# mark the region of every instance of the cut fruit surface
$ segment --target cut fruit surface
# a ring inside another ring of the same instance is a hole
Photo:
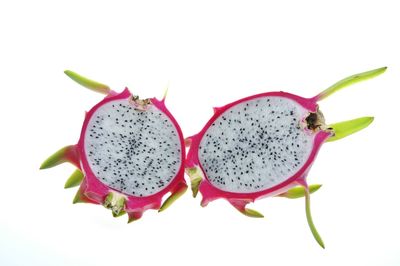
[[[177,122],[165,106],[165,98],[159,101],[155,98],[147,99],[141,99],[126,89],[120,93],[113,92],[107,85],[90,80],[70,71],[64,72],[80,84],[95,91],[106,94],[106,97],[87,112],[84,121],[79,141],[76,145],[69,145],[59,150],[42,164],[41,169],[52,167],[64,162],[70,162],[78,167],[65,184],[66,188],[81,185],[73,202],[88,202],[102,205],[107,208],[111,209],[115,218],[127,213],[131,221],[139,219],[147,209],[160,209],[164,195],[172,193],[166,200],[168,206],[183,194],[187,186],[184,177],[184,169],[185,149],[182,132]]]

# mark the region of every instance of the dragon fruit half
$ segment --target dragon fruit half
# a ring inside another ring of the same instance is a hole
[[[173,202],[186,191],[187,187],[184,177],[184,167],[185,149],[182,132],[178,124],[165,105],[165,97],[160,101],[155,98],[147,99],[141,99],[131,94],[127,88],[120,93],[114,92],[106,85],[93,81],[68,70],[64,72],[72,79],[88,88],[107,95],[104,99],[94,106],[86,115],[78,144],[64,147],[51,156],[41,165],[41,169],[52,167],[64,162],[70,162],[78,168],[65,183],[66,188],[81,185],[73,202],[86,202],[103,205],[107,208],[111,209],[114,216],[119,216],[127,212],[130,221],[138,220],[146,209],[153,209],[164,210]],[[171,191],[171,193],[162,205],[162,197]]]
[[[306,178],[319,149],[324,142],[337,140],[365,128],[373,121],[373,117],[364,117],[327,126],[317,103],[339,90],[353,83],[374,77],[384,72],[386,67],[350,76],[336,83],[313,98],[305,98],[284,92],[269,92],[247,97],[218,108],[214,108],[214,114],[199,133],[185,140],[190,147],[186,163],[186,171],[190,177],[194,197],[199,191],[202,195],[201,205],[206,206],[209,202],[222,197],[227,200],[238,210],[247,216],[256,217],[264,217],[259,212],[245,207],[249,204],[257,199],[270,196],[281,196],[289,198],[305,197],[307,220],[314,237],[322,248],[324,244],[313,223],[310,210],[310,194],[318,189],[320,185],[307,185]]]

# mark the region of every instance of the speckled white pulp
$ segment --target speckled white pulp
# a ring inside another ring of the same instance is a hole
[[[217,118],[207,130],[201,141],[198,154],[200,163],[209,181],[215,186],[222,190],[231,192],[244,193],[258,192],[275,186],[292,177],[306,162],[313,148],[314,135],[301,128],[301,121],[308,112],[296,102],[288,98],[273,96],[265,96],[242,102],[228,109]]]
[[[136,110],[127,99],[110,101],[97,109],[90,119],[84,140],[84,146],[88,162],[92,171],[101,182],[114,189],[126,194],[140,197],[154,194],[160,191],[168,185],[176,175],[182,163],[181,152],[181,145],[178,132],[169,117],[152,105],[145,111]]]

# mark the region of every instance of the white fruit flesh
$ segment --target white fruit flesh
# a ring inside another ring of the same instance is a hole
[[[290,178],[304,166],[312,151],[315,134],[308,130],[304,129],[304,119],[310,112],[293,100],[287,98],[274,96],[264,96],[242,102],[228,109],[218,117],[206,131],[200,143],[198,154],[201,166],[205,172],[207,179],[215,186],[224,191],[242,193],[249,193],[261,191],[275,186]]]
[[[86,130],[84,141],[84,147],[89,166],[98,180],[110,187],[127,195],[142,197],[154,194],[165,188],[177,174],[182,163],[180,137],[171,119],[154,106],[150,104],[144,112],[136,109],[127,99],[111,101],[98,108],[91,117]]]

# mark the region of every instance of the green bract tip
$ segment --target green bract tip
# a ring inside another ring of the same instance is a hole
[[[372,117],[363,117],[351,120],[337,123],[329,125],[328,128],[332,128],[335,134],[328,139],[327,138],[327,142],[339,140],[340,139],[346,137],[363,129],[370,125],[373,122],[374,118]]]
[[[79,84],[83,86],[96,92],[104,94],[108,94],[110,92],[110,88],[106,85],[92,80],[82,76],[74,72],[69,70],[65,70],[64,73],[73,80]]]
[[[256,218],[264,218],[264,215],[257,211],[253,209],[247,208],[246,207],[242,213],[247,216],[249,217]]]
[[[171,194],[164,202],[161,207],[160,206],[159,212],[161,212],[165,210],[170,206],[179,198],[185,193],[187,189],[187,185],[184,183],[182,183],[178,189],[172,193]]]
[[[318,101],[322,100],[326,98],[336,92],[342,89],[355,83],[367,80],[375,77],[385,72],[387,68],[388,67],[384,67],[372,70],[361,73],[356,74],[345,78],[339,81],[320,93],[316,96],[314,98]]]
[[[302,197],[304,197],[306,192],[305,193],[305,188],[302,186],[297,186],[293,188],[292,188],[282,194],[276,195],[280,197],[285,197],[290,199],[294,199]],[[309,192],[312,193],[313,193],[319,189],[322,185],[320,184],[313,184],[309,186]]]
[[[313,222],[313,221],[310,208],[310,194],[308,188],[305,188],[305,192],[306,210],[306,215],[308,224],[311,231],[315,239],[322,248],[326,248],[325,247],[324,243],[315,226]]]
[[[76,169],[71,175],[66,182],[64,186],[64,188],[71,188],[80,185],[84,177],[83,173],[78,169]]]
[[[70,145],[62,148],[57,151],[49,157],[41,164],[40,169],[45,169],[53,167],[65,162],[72,162],[72,156],[75,152],[75,147],[74,145]]]
[[[82,193],[81,189],[79,189],[75,195],[75,196],[73,200],[73,204],[80,203],[85,203],[87,202],[83,200]]]

